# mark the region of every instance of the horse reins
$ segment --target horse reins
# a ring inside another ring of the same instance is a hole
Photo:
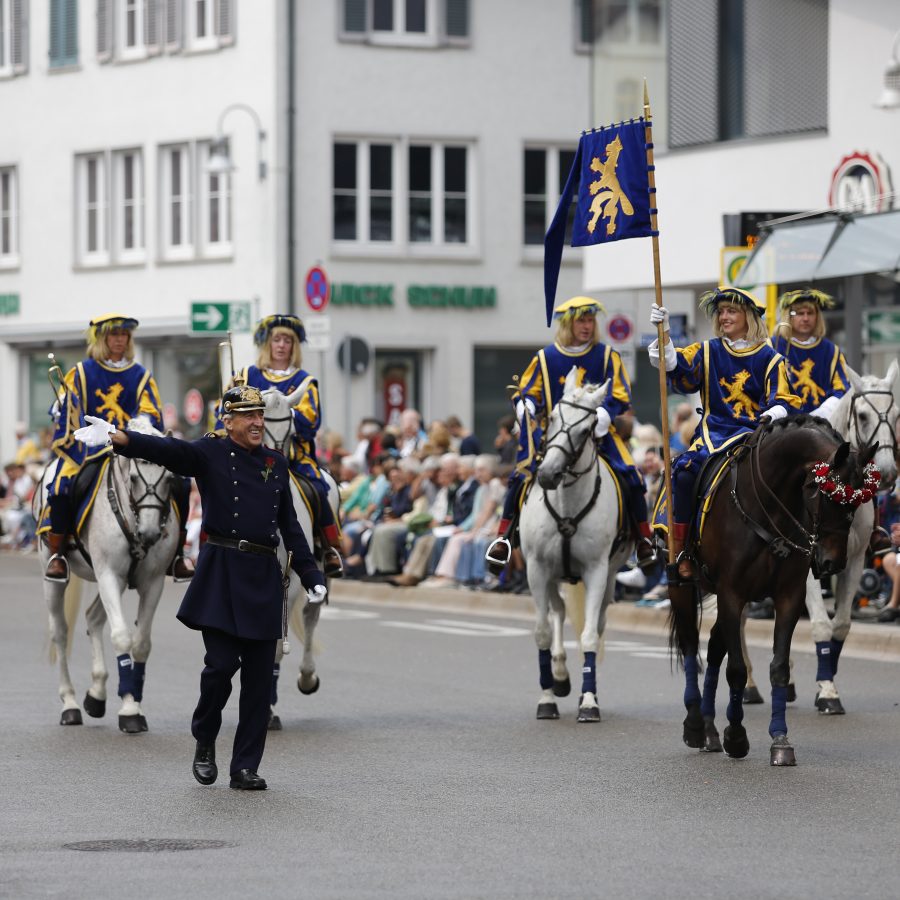
[[[586,505],[574,516],[564,517],[552,506],[548,492],[544,491],[543,497],[545,505],[555,522],[562,539],[563,576],[569,583],[578,580],[571,570],[571,540],[577,532],[578,525],[592,509],[599,495],[602,483],[600,471],[597,465],[598,455],[594,444],[590,464],[580,472],[571,468],[582,452],[591,433],[589,429],[583,438],[576,444],[571,435],[572,429],[580,425],[588,418],[596,415],[596,409],[567,400],[560,399],[558,406],[570,406],[584,411],[585,415],[570,423],[563,422],[562,426],[547,443],[544,453],[544,459],[550,449],[556,449],[562,452],[566,459],[563,477],[562,487],[571,487],[593,468],[595,472],[595,480],[592,494]],[[561,434],[565,437],[568,448],[553,443]],[[572,480],[566,483],[565,478],[567,474],[572,476]]]

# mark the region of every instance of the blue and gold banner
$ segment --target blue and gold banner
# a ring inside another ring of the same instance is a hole
[[[622,239],[651,236],[651,190],[649,184],[644,119],[637,119],[631,122],[595,129],[581,137],[576,155],[554,217],[545,237],[544,277],[547,324],[551,322],[572,193],[577,182],[578,190],[572,239],[572,246],[589,246]]]

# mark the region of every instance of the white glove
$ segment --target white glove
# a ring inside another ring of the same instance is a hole
[[[606,409],[602,407],[598,407],[596,411],[596,422],[594,430],[595,437],[600,438],[604,437],[608,433],[611,422],[611,418]]]
[[[521,420],[524,416],[526,410],[531,417],[535,414],[535,406],[534,401],[530,398],[527,397],[516,401],[515,408],[516,417],[517,421]]]
[[[313,589],[307,592],[307,599],[310,604],[319,604],[325,602],[327,598],[327,588],[323,585],[316,585]]]
[[[651,324],[655,327],[660,323],[662,323],[664,331],[670,331],[669,320],[669,314],[667,308],[663,306],[658,306],[654,303],[651,308],[650,317]]]
[[[665,343],[664,352],[665,367],[667,372],[673,371],[677,365],[677,356],[676,351],[671,341]],[[648,346],[648,350],[650,362],[654,368],[659,369],[659,358],[658,339],[654,339]]]
[[[829,421],[832,413],[839,403],[839,399],[833,396],[828,398],[817,408],[811,411],[810,415],[822,418]]]
[[[75,430],[74,435],[75,439],[84,443],[90,447],[101,446],[110,443],[110,434],[116,432],[116,427],[105,420],[94,416],[86,415],[84,420],[92,424]]]
[[[775,405],[766,410],[763,414],[764,417],[768,418],[771,423],[787,416],[787,411],[782,405]]]

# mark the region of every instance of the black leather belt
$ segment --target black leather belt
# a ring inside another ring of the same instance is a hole
[[[225,547],[259,555],[275,556],[277,552],[277,548],[270,546],[253,543],[246,540],[232,539],[221,537],[214,535],[207,535],[207,543],[212,545]]]

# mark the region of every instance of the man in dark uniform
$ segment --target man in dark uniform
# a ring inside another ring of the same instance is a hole
[[[239,384],[225,392],[222,406],[226,438],[210,434],[195,442],[118,431],[101,419],[85,417],[94,424],[81,430],[80,440],[98,444],[110,439],[117,454],[156,462],[179,474],[196,478],[202,501],[204,531],[209,537],[200,552],[196,572],[177,614],[179,621],[202,632],[206,651],[200,698],[192,719],[192,733],[197,742],[192,773],[202,785],[216,781],[215,743],[234,674],[241,668],[239,716],[230,769],[232,789],[266,790],[266,781],[257,774],[266,739],[276,641],[282,637],[282,578],[276,557],[279,530],[287,549],[294,552],[292,564],[313,603],[326,600],[325,579],[317,566],[294,513],[287,462],[279,453],[263,446],[264,402],[258,389]]]

